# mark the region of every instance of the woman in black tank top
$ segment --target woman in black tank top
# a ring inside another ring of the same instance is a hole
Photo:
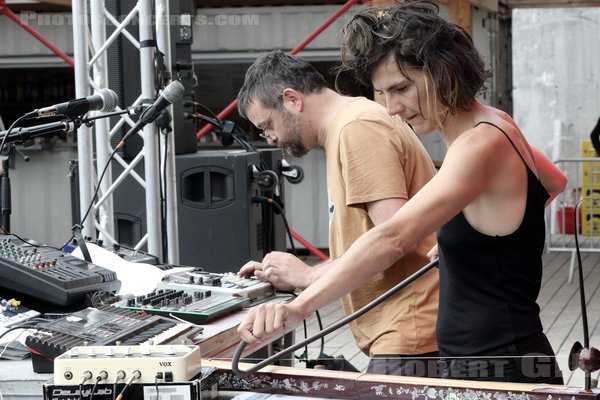
[[[238,330],[244,341],[256,343],[300,323],[306,315],[360,286],[374,274],[385,269],[410,251],[428,234],[437,231],[439,249],[433,248],[430,255],[440,259],[440,298],[437,331],[441,373],[447,378],[562,383],[562,375],[554,359],[554,353],[544,334],[536,301],[540,288],[545,231],[544,207],[564,189],[567,177],[540,151],[530,146],[512,119],[502,111],[482,104],[476,99],[490,76],[467,31],[438,17],[438,6],[426,0],[384,8],[368,7],[360,10],[344,28],[341,72],[348,72],[361,82],[373,87],[375,94],[384,99],[389,113],[401,116],[418,135],[439,131],[447,147],[447,154],[436,176],[399,210],[392,219],[361,236],[343,256],[333,262],[327,273],[287,305],[267,305],[253,308]]]

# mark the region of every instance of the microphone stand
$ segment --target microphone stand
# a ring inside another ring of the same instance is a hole
[[[2,167],[3,171],[0,180],[0,210],[2,222],[2,229],[3,233],[10,233],[10,216],[12,211],[11,202],[11,187],[9,174],[10,164],[10,158],[13,151],[21,152],[15,147],[17,143],[21,143],[27,146],[31,144],[34,137],[50,134],[75,131],[81,124],[80,120],[70,121],[65,120],[29,127],[21,127],[0,132],[0,143],[8,145],[5,151],[6,158],[2,160]],[[27,162],[29,157],[24,157]]]
[[[81,124],[79,119],[73,120],[65,120],[54,122],[28,127],[22,127],[6,131],[0,131],[0,141],[7,143],[25,143],[35,137],[51,134],[60,133],[69,133],[78,129]]]
[[[136,106],[134,107],[130,107],[124,110],[111,112],[109,113],[104,113],[90,117],[89,116],[82,119],[81,118],[81,122],[87,126],[92,126],[96,119],[128,114],[129,116],[133,116],[139,114],[143,111],[143,106]]]
[[[1,205],[2,223],[2,227],[3,233],[10,232],[11,197],[10,187],[9,172],[9,159],[11,150],[9,150],[7,157],[2,160],[2,175],[0,178],[0,199]]]

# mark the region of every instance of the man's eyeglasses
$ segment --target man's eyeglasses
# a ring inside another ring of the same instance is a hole
[[[267,120],[264,125],[264,127],[261,132],[258,136],[264,139],[270,139],[269,135],[266,134],[266,133],[270,128],[271,130],[270,124],[271,126],[271,119],[272,113],[274,109],[272,108],[269,113]]]

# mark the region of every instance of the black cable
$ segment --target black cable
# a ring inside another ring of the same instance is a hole
[[[159,154],[159,166],[162,161],[163,165],[163,173],[162,180],[159,180],[160,202],[161,220],[162,242],[162,253],[163,253],[161,262],[163,262],[167,259],[165,257],[168,253],[168,237],[166,229],[167,229],[167,216],[168,218],[167,209],[167,197],[166,193],[167,171],[167,163],[168,141],[168,132],[164,134],[164,154],[161,161],[160,151]],[[160,142],[159,145],[160,148]]]
[[[124,379],[126,375],[124,371],[123,370],[119,370],[115,376],[115,380],[113,384],[113,393],[112,400],[116,400],[116,395],[118,382],[123,379]]]
[[[115,147],[115,148],[110,155],[98,180],[97,186],[92,197],[90,204],[87,209],[83,217],[80,221],[79,225],[82,226],[93,206],[96,199],[101,186],[101,183],[110,164],[119,148],[120,147]],[[63,248],[69,244],[73,240],[74,236],[73,234],[65,243],[65,244],[60,247]]]
[[[5,135],[0,143],[0,154],[1,154],[4,147],[5,143],[11,132],[20,122],[26,119],[26,117],[24,116],[20,116],[22,117],[17,118],[10,126],[8,130],[6,131]]]
[[[63,252],[62,251],[62,249],[53,246],[36,243],[31,241],[27,239],[25,239],[14,233],[6,232],[2,234],[9,236],[13,236],[24,243],[33,247],[40,248],[49,248]]]
[[[199,107],[206,111],[207,112],[214,118],[218,120],[219,119],[217,114],[208,107],[201,103],[199,103],[195,101],[190,101],[189,103],[187,102],[184,103],[184,107],[190,106],[190,105],[194,107]]]
[[[274,240],[275,238],[274,215],[273,208],[272,204],[268,203],[262,203],[262,211],[266,220],[264,225],[263,223],[263,236],[265,239],[265,253],[269,253],[273,251],[275,246]]]
[[[320,350],[317,359],[320,359],[321,355],[325,354],[324,353],[325,340],[323,335],[320,339]],[[321,330],[322,332],[323,328],[323,327],[320,315],[319,310],[316,310],[315,312],[320,332]],[[305,341],[308,337],[307,335],[308,331],[307,326],[306,319],[303,319],[303,325],[304,335]],[[306,361],[308,365],[308,342],[305,346],[305,350],[304,353],[306,357]],[[295,297],[297,297],[297,293],[290,293]]]
[[[93,400],[94,393],[96,389],[98,384],[101,380],[100,376],[98,376],[97,375],[96,380],[92,387],[89,400]]]
[[[268,198],[265,197],[270,204],[275,205],[275,206],[279,211],[284,223],[288,237],[290,241],[291,250],[293,255],[297,256],[297,252],[294,244],[292,235],[291,234],[291,230],[289,227],[283,208],[277,202],[272,199]]]
[[[14,326],[7,329],[7,330],[2,333],[0,333],[0,338],[4,337],[4,336],[10,332],[22,328],[19,326]]]
[[[155,374],[155,383],[156,395],[156,399],[159,400],[160,397],[158,396],[160,395],[159,390],[158,381],[159,377],[158,372],[156,376]]]
[[[124,399],[125,394],[128,389],[133,382],[135,380],[139,379],[141,376],[141,372],[138,370],[134,370],[130,379],[125,385],[117,397],[117,400],[121,400]]]
[[[79,399],[82,400],[83,400],[83,386],[86,381],[92,378],[92,373],[89,371],[85,371],[83,375],[79,384]]]
[[[295,247],[292,235],[283,209],[279,204],[279,203],[275,201],[271,201],[270,204],[274,205],[278,209],[284,223],[288,237],[290,241],[291,250],[293,255],[297,257],[297,251]],[[315,312],[320,332],[323,330],[323,326],[320,314],[317,309]],[[319,357],[324,353],[324,348],[325,344],[324,335],[321,339],[321,347]]]

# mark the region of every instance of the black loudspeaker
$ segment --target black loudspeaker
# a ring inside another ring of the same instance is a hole
[[[243,264],[250,260],[261,260],[264,252],[263,245],[262,204],[252,200],[260,195],[260,189],[252,170],[260,165],[260,154],[241,151],[201,151],[195,154],[177,156],[177,195],[178,199],[179,251],[180,263],[186,265],[200,266],[211,272],[237,272]]]
[[[176,178],[178,205],[179,259],[180,264],[202,267],[211,272],[237,272],[241,266],[251,259],[260,261],[267,252],[275,250],[286,251],[285,224],[278,208],[270,204],[255,202],[252,198],[265,197],[276,199],[283,210],[284,198],[284,189],[281,165],[283,154],[281,149],[260,149],[258,153],[238,150],[214,150],[176,156]],[[135,246],[147,231],[145,192],[143,187],[129,174],[113,193],[113,209],[115,228],[115,238],[120,244],[130,247]],[[77,160],[69,162],[71,180],[73,223],[79,223],[78,182]],[[268,190],[258,184],[255,168],[272,170],[279,177],[276,187]],[[143,180],[144,174],[143,160],[133,169]],[[117,163],[112,163],[114,178],[124,169]]]
[[[131,106],[141,93],[140,70],[140,54],[138,49],[125,37],[121,35],[107,49],[107,61],[110,66],[107,72],[109,87],[115,91],[119,98],[119,107],[124,108]],[[181,79],[187,82],[193,82],[193,67],[191,59],[192,29],[192,15],[193,5],[191,0],[174,0],[169,3],[171,41],[170,48],[172,79]],[[184,107],[183,100],[173,104],[172,124],[175,146],[175,154],[182,154],[193,153],[197,151],[196,127],[194,121],[183,118]],[[108,12],[115,16],[125,16],[137,5],[137,0],[106,0],[105,5]],[[133,159],[143,148],[143,140],[137,133],[129,139],[120,151],[120,155],[127,160]],[[169,77],[160,71],[162,58],[157,56],[155,68],[157,72],[157,80],[166,86]],[[115,133],[111,139],[112,147],[116,146],[130,128],[127,124]],[[139,19],[135,17],[134,22],[124,29],[135,38],[139,40]],[[193,92],[187,85],[184,100],[193,100]],[[116,28],[107,23],[107,35],[112,34]],[[120,120],[115,116],[110,119],[112,127]],[[146,103],[150,104],[154,103],[154,98],[146,99]],[[165,49],[157,49],[164,53]],[[134,121],[139,117],[133,117]]]

